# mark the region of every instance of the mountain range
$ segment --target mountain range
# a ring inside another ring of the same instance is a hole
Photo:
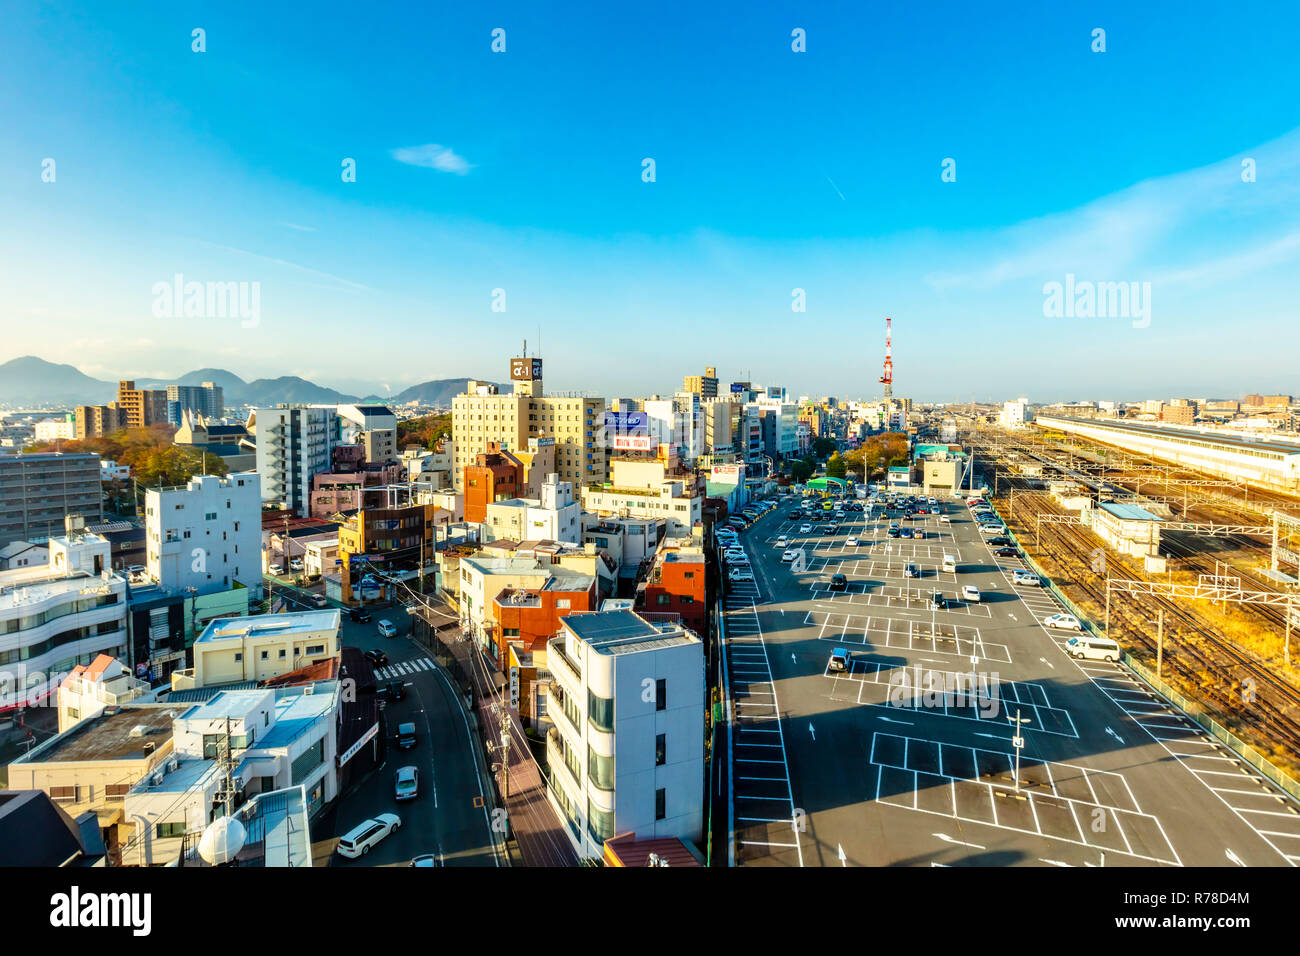
[[[163,388],[168,385],[198,385],[206,381],[222,387],[226,406],[296,403],[324,404],[365,402],[396,405],[414,401],[437,407],[450,407],[453,396],[464,391],[468,378],[429,380],[388,396],[373,394],[363,396],[344,393],[295,376],[247,381],[226,369],[206,368],[189,372],[173,380],[135,380],[138,388]],[[118,382],[96,379],[67,364],[56,364],[34,356],[23,356],[0,364],[0,404],[24,407],[50,405],[104,404],[115,399]]]

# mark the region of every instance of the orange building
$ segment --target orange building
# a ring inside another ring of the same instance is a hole
[[[702,548],[689,538],[671,538],[665,540],[656,554],[653,566],[647,578],[638,585],[636,607],[646,612],[678,614],[682,624],[702,636],[708,635],[708,613],[705,557]]]
[[[563,572],[552,577],[540,588],[511,588],[499,592],[494,599],[496,621],[494,639],[499,667],[504,671],[507,665],[507,646],[512,645],[523,654],[545,650],[546,642],[560,631],[559,618],[577,612],[596,610],[599,598],[596,577],[584,574]]]
[[[488,451],[477,454],[475,464],[464,468],[464,521],[472,523],[483,523],[486,519],[486,506],[491,503],[520,496],[524,482],[523,465],[507,452],[502,451],[498,443],[489,443]]]

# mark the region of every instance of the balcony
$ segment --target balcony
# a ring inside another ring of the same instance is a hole
[[[548,766],[552,777],[556,777],[555,768],[562,766],[567,773],[571,784],[581,793],[582,782],[565,758],[564,753],[562,739],[556,729],[552,727],[547,734],[546,749]]]
[[[548,665],[554,674],[558,674],[562,679],[562,686],[567,685],[566,694],[574,688],[582,688],[581,669],[563,650],[564,637],[556,637],[547,642]]]

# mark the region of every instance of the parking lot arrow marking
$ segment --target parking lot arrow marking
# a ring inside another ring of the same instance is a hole
[[[1012,613],[1009,613],[1009,617],[1014,621],[1017,621],[1016,615]]]
[[[842,866],[847,866],[846,856],[841,844],[837,844],[838,856]]]
[[[1059,867],[1071,867],[1072,865],[1062,861],[1040,858],[1040,862]]]
[[[815,742],[815,731],[814,726],[810,721],[809,725],[809,729],[811,737]]]
[[[1045,658],[1040,657],[1040,662],[1047,664],[1050,668],[1054,669],[1054,665]]]
[[[882,716],[880,716],[879,719],[886,722],[893,723],[904,724],[902,725],[912,726],[911,722],[896,719]]]
[[[932,836],[949,843],[983,850],[987,847],[955,839],[943,833],[933,833]]]
[[[1228,860],[1241,867],[1245,867],[1246,865],[1243,860],[1239,857],[1230,849],[1225,849],[1225,855]]]
[[[1111,736],[1120,743],[1124,743],[1122,739],[1111,727],[1106,727],[1105,732]]]

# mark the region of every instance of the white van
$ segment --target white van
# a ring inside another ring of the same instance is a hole
[[[1120,660],[1121,652],[1119,646],[1115,641],[1105,638],[1090,635],[1071,637],[1066,644],[1066,652],[1077,659],[1102,660],[1108,662],[1114,662]]]
[[[944,554],[942,560],[942,568],[943,572],[951,573],[955,573],[957,569],[956,560],[954,556],[948,554]]]
[[[371,848],[400,827],[401,821],[397,814],[383,813],[358,825],[340,838],[337,848],[339,855],[348,858],[355,858],[367,854]]]

